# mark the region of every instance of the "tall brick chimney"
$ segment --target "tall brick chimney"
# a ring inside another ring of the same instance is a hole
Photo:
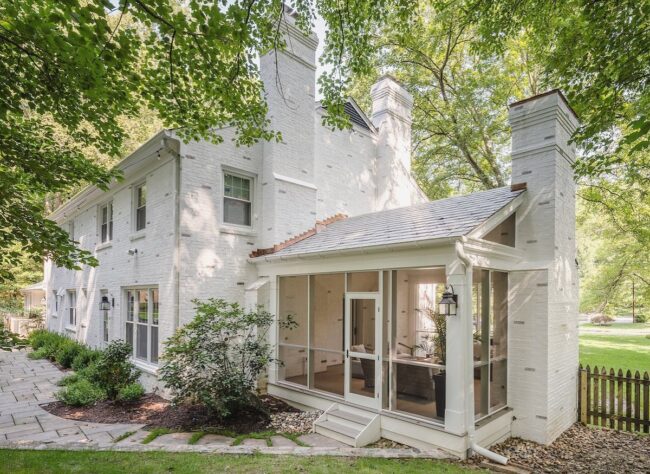
[[[575,235],[575,185],[572,167],[575,159],[575,146],[569,142],[578,125],[578,119],[560,91],[556,90],[511,104],[508,117],[512,128],[512,184],[527,183],[526,200],[517,212],[516,243],[526,256],[525,270],[510,273],[509,328],[511,353],[518,356],[509,360],[509,405],[515,410],[512,435],[548,444],[576,420],[578,353],[578,283]]]
[[[411,204],[407,189],[395,185],[399,182],[404,182],[396,178],[401,174],[410,174],[411,168],[411,130],[413,99],[410,93],[392,76],[386,75],[379,79],[371,88],[372,108],[372,121],[378,132],[378,158],[377,162],[378,182],[378,208],[383,209]]]
[[[315,82],[317,37],[313,32],[307,36],[296,26],[294,14],[285,4],[280,30],[286,45],[283,50],[272,51],[260,58],[260,73],[264,84],[271,129],[282,133],[282,142],[267,142],[263,144],[263,172],[261,177],[263,198],[261,246],[269,246],[299,233],[313,225],[316,213],[316,190],[314,184]],[[291,210],[291,215],[281,215],[280,210]]]

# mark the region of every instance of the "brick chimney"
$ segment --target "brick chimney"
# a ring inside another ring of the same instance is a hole
[[[575,146],[569,141],[578,125],[578,119],[560,91],[554,90],[510,105],[509,119],[512,130],[512,185],[525,182],[527,186],[525,201],[516,213],[516,243],[526,256],[522,271],[510,272],[509,325],[510,351],[518,357],[509,359],[508,378],[508,403],[514,410],[515,420],[512,425],[512,435],[548,444],[576,420],[578,353],[578,281],[575,236],[575,185],[572,166],[575,159]]]
[[[378,209],[384,209],[411,204],[407,189],[398,187],[395,183],[404,182],[399,179],[399,175],[409,175],[411,170],[411,130],[413,99],[410,93],[392,76],[384,75],[371,87],[372,109],[372,121],[378,132],[377,148],[378,152],[377,168],[378,178]]]
[[[316,212],[316,188],[314,184],[314,169],[315,95],[316,51],[318,40],[314,33],[306,35],[296,26],[294,12],[285,4],[284,15],[279,28],[286,45],[284,49],[270,52],[260,58],[260,74],[264,84],[271,129],[282,133],[282,142],[267,142],[263,144],[262,201],[262,228],[260,245],[269,246],[295,235],[312,226]]]

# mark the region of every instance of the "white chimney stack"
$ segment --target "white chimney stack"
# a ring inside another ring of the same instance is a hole
[[[377,146],[378,150],[377,166],[378,180],[378,209],[392,208],[411,204],[410,190],[405,187],[396,186],[396,183],[403,182],[404,177],[410,177],[411,167],[411,132],[413,97],[396,79],[388,75],[384,75],[371,87],[372,109],[372,121],[378,132]]]

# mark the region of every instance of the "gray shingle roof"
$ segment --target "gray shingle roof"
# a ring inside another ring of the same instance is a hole
[[[509,187],[503,187],[468,195],[444,199],[411,206],[361,215],[334,222],[318,233],[274,253],[273,256],[281,257],[341,250],[345,250],[376,246],[462,236],[467,234],[523,192],[523,190],[511,191]]]

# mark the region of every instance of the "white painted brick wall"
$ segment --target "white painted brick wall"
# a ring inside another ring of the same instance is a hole
[[[179,217],[179,275],[178,296],[180,325],[194,318],[194,299],[220,298],[245,304],[245,287],[257,279],[257,267],[247,261],[253,249],[274,245],[314,226],[315,221],[340,212],[353,215],[424,201],[424,197],[403,164],[391,162],[404,158],[382,137],[382,133],[395,134],[385,127],[379,135],[357,129],[349,131],[332,131],[321,125],[323,109],[317,110],[314,98],[315,41],[296,39],[296,31],[290,30],[292,46],[288,54],[278,54],[283,89],[276,88],[275,55],[261,58],[262,77],[265,82],[272,128],[283,133],[283,143],[263,143],[248,147],[234,146],[234,129],[220,130],[225,140],[218,145],[203,141],[184,144],[172,137],[179,148],[179,158],[170,155],[141,157],[148,169],[128,177],[94,202],[81,202],[75,214],[75,229],[84,247],[94,250],[98,239],[97,204],[112,198],[114,207],[114,240],[111,247],[96,252],[101,266],[77,272],[46,266],[45,271],[48,293],[48,328],[64,332],[64,302],[57,318],[53,318],[53,290],[77,288],[80,309],[75,337],[93,346],[101,345],[100,290],[107,289],[116,306],[111,312],[111,338],[124,338],[124,288],[137,285],[159,286],[160,290],[160,349],[175,327],[174,297],[176,289],[174,281],[176,160],[180,162]],[[251,177],[254,182],[252,224],[248,230],[223,223],[223,178],[224,170],[236,171]],[[148,192],[146,237],[132,242],[132,186],[146,177]],[[155,377],[145,376],[142,381],[150,388],[156,384]],[[393,197],[389,200],[380,199],[381,192],[389,187]],[[126,255],[129,248],[138,248],[138,257]],[[87,302],[82,297],[81,288],[88,288]],[[399,142],[402,148],[407,137],[402,135]],[[378,166],[388,171],[380,175]]]
[[[575,187],[571,165],[576,152],[568,140],[577,125],[577,121],[559,95],[555,93],[512,106],[509,118],[512,126],[512,183],[526,182],[528,186],[526,201],[517,212],[517,246],[523,249],[529,260],[527,266],[546,270],[512,273],[510,281],[510,317],[509,404],[513,407],[516,420],[512,427],[513,435],[544,443],[549,443],[576,420],[578,349],[577,332],[578,310],[578,279],[575,261]]]

